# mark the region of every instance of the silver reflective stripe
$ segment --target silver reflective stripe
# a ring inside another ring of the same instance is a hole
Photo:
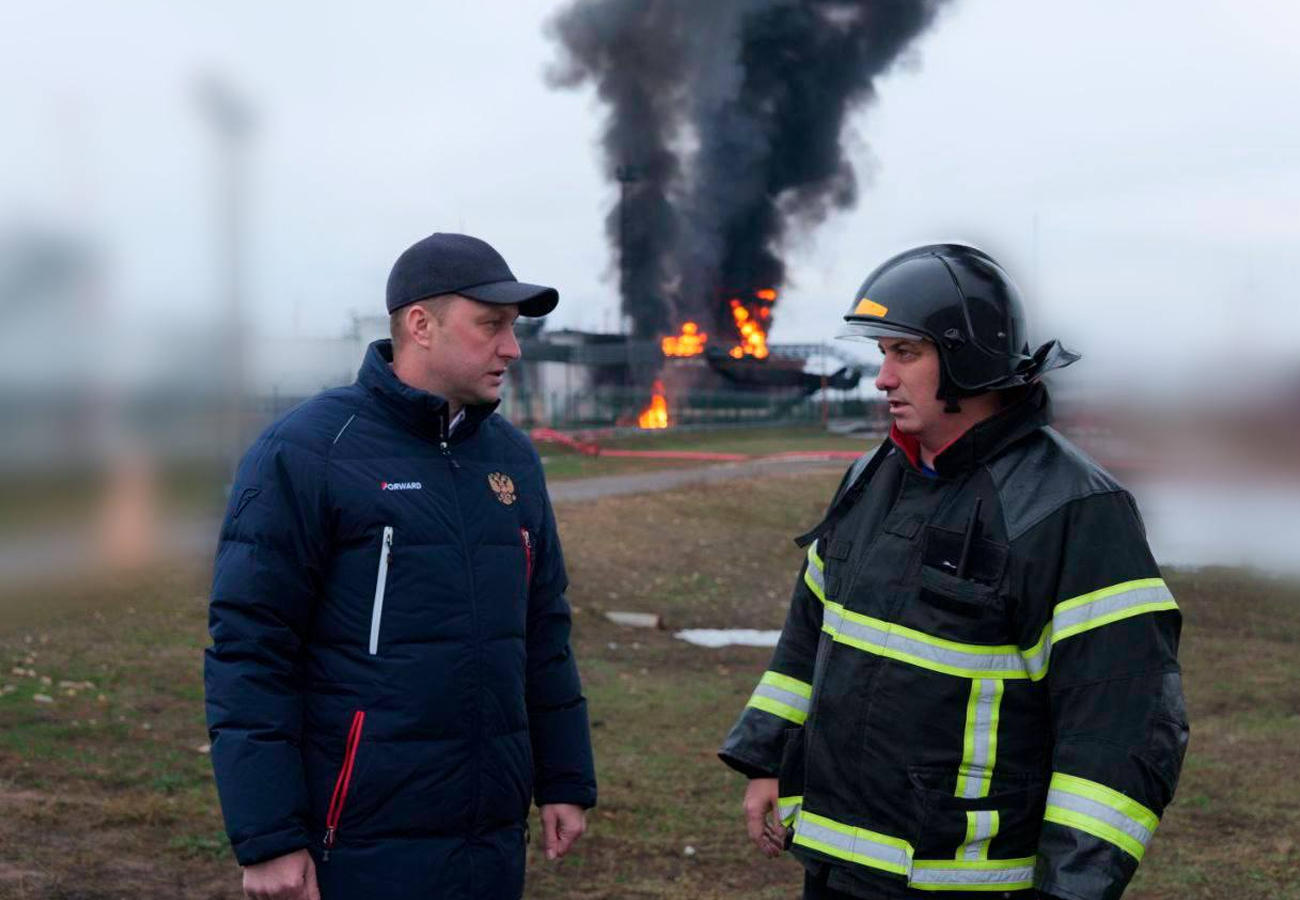
[[[803,696],[770,684],[760,683],[753,692],[753,696],[766,697],[790,707],[806,715],[810,708],[810,701]]]
[[[1045,626],[1038,644],[1021,653],[1026,671],[1031,679],[1040,680],[1046,673],[1054,644],[1078,634],[1134,615],[1178,608],[1174,598],[1161,578],[1149,578],[1124,582],[1064,601],[1055,607],[1052,620]]]
[[[786,720],[797,725],[802,725],[807,718],[810,707],[811,685],[791,676],[773,671],[766,671],[746,704],[746,708],[754,708]]]
[[[838,612],[834,616],[828,608],[823,627],[832,622],[837,635],[868,646],[862,649],[874,650],[890,656],[901,654],[914,658],[912,662],[925,667],[927,663],[967,672],[995,674],[1010,677],[1025,670],[1019,654],[1010,652],[983,652],[974,644],[970,650],[961,650],[924,641],[905,635],[892,628],[882,628],[849,618]]]
[[[1052,628],[1056,641],[1081,630],[1091,622],[1131,608],[1174,601],[1173,596],[1162,582],[1160,585],[1135,588],[1102,597],[1057,613],[1053,617]]]
[[[1008,861],[1012,865],[999,865],[1000,861],[990,861],[974,866],[965,866],[958,862],[933,863],[929,861],[916,861],[908,885],[924,889],[944,887],[954,890],[969,888],[977,890],[995,886],[1011,889],[1020,889],[1032,886],[1034,867],[1032,859]]]
[[[1027,672],[1032,680],[1038,680],[1045,674],[1053,642],[1050,622],[1038,647],[1033,653],[1022,654]]]
[[[977,679],[972,682],[971,699],[969,703],[962,762],[957,787],[957,795],[970,800],[988,795],[996,754],[996,734],[999,717],[998,712],[1003,689],[1000,681],[986,679]]]
[[[827,604],[824,612],[823,623],[823,629],[829,632],[833,635],[840,631],[844,618],[841,611],[842,607],[837,604]]]
[[[372,617],[369,641],[369,652],[372,656],[377,654],[381,620],[387,580],[392,551],[394,529],[390,526],[384,527],[372,611]]]
[[[795,826],[795,844],[812,842],[822,847],[815,847],[838,857],[865,865],[905,874],[910,867],[910,854],[907,849],[871,839],[865,829],[854,829],[852,834],[822,825],[806,812],[800,811]]]
[[[824,564],[816,552],[817,542],[813,542],[808,548],[808,563],[806,567],[805,580],[818,598],[825,603],[825,587]]]
[[[1139,822],[1103,803],[1057,788],[1049,790],[1047,805],[1054,806],[1083,814],[1098,820],[1135,839],[1144,847],[1148,845],[1153,833]]]
[[[958,858],[969,861],[976,861],[987,859],[989,842],[996,835],[998,824],[998,815],[996,811],[977,811],[967,813],[969,819],[973,819],[973,828],[968,827],[968,842],[962,845]]]

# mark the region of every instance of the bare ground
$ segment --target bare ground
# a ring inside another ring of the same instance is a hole
[[[549,865],[532,853],[528,896],[534,898],[662,898],[666,900],[794,897],[801,877],[791,860],[764,861],[746,847],[739,811],[742,780],[718,763],[713,753],[766,663],[770,651],[748,648],[698,649],[672,639],[670,630],[685,627],[780,627],[799,556],[789,537],[816,519],[839,474],[819,473],[748,480],[559,506],[575,610],[575,641],[591,706],[601,791],[588,836],[569,859]],[[196,567],[88,583],[59,596],[10,597],[0,623],[0,710],[0,898],[240,898],[239,873],[226,845],[205,749],[201,673],[207,572]],[[1182,654],[1194,733],[1182,783],[1129,896],[1149,900],[1299,900],[1300,884],[1300,598],[1293,587],[1231,571],[1167,572],[1186,616]],[[600,613],[612,609],[659,611],[668,619],[669,632],[613,627]]]

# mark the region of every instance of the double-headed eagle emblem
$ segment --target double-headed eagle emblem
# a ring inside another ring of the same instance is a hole
[[[488,475],[488,481],[498,500],[503,504],[508,506],[514,503],[516,498],[514,486],[510,477],[500,472],[496,472]]]

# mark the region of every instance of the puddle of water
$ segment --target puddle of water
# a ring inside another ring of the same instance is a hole
[[[730,629],[687,629],[675,633],[674,637],[699,646],[714,648],[734,645],[758,647],[775,647],[780,635],[780,630]]]

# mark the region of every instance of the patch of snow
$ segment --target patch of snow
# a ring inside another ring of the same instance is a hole
[[[731,629],[687,629],[674,633],[675,638],[700,646],[715,648],[734,645],[760,647],[775,647],[781,632],[777,630]]]

